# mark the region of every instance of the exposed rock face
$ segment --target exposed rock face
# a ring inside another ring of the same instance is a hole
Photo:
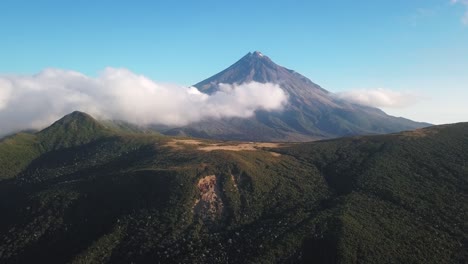
[[[216,226],[216,222],[222,218],[224,214],[224,204],[222,199],[222,195],[220,189],[219,182],[216,175],[210,175],[200,179],[197,185],[200,193],[200,197],[196,200],[194,208],[194,214],[200,218],[205,224],[213,225]]]

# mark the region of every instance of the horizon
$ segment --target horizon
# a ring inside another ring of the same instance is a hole
[[[157,3],[145,2],[138,4],[83,1],[79,3],[65,3],[53,0],[25,4],[20,1],[5,1],[1,3],[0,33],[8,38],[0,44],[0,76],[33,76],[50,68],[81,73],[89,78],[97,78],[107,67],[125,69],[159,83],[170,83],[179,86],[191,86],[227,68],[249,52],[260,51],[279,65],[298,72],[330,92],[346,94],[380,104],[375,106],[394,116],[400,116],[417,121],[441,124],[467,121],[468,109],[463,99],[468,97],[468,75],[462,70],[468,68],[468,36],[467,1],[448,0],[377,3],[371,1],[328,3],[313,3],[298,1],[293,4],[275,0],[267,4],[242,1],[234,3],[220,3],[213,1],[198,3]],[[9,93],[0,81],[0,112],[9,106],[2,107],[2,101]]]

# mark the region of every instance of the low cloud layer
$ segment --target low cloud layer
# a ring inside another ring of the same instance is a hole
[[[451,0],[451,3],[454,4],[460,4],[464,6],[465,10],[465,12],[462,18],[461,17],[461,22],[466,26],[468,26],[468,0]]]
[[[183,87],[178,85],[157,83],[148,78],[125,69],[106,68],[97,78],[89,77],[78,72],[55,69],[47,69],[34,76],[0,76],[0,135],[24,129],[40,129],[50,124],[64,115],[76,110],[83,111],[104,119],[118,119],[142,125],[153,124],[160,124],[178,126],[187,124],[209,118],[251,117],[256,110],[278,111],[282,109],[287,101],[287,95],[278,85],[272,84],[251,83],[236,85],[220,84],[220,91],[210,95],[201,93],[194,87]]]
[[[421,97],[416,94],[412,92],[406,92],[396,91],[380,88],[376,89],[366,89],[354,90],[338,93],[336,95],[338,98],[349,101],[354,103],[363,105],[367,106],[389,108],[402,108],[410,106],[420,101]]]

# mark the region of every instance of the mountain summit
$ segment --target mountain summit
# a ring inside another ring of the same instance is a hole
[[[234,140],[265,141],[304,141],[354,135],[390,133],[424,127],[430,124],[415,122],[407,119],[390,116],[379,109],[360,105],[343,100],[313,82],[299,73],[276,64],[267,56],[258,51],[252,53],[250,52],[228,68],[209,78],[194,85],[202,92],[209,94],[218,91],[220,83],[235,84],[254,82],[278,84],[288,95],[289,103],[282,113],[262,111],[257,111],[254,117],[247,119],[233,118],[229,119],[204,121],[179,128],[172,129],[164,133],[168,134]]]
[[[49,150],[54,149],[65,148],[87,143],[109,133],[108,129],[88,114],[78,111],[74,111],[57,121],[49,127],[39,132],[38,135],[42,142],[43,147]]]
[[[250,52],[243,57],[233,65],[221,72],[195,85],[199,90],[209,94],[217,90],[219,83],[227,83],[231,84],[236,83],[247,83],[253,81],[263,83],[271,83],[282,84],[282,88],[286,90],[289,93],[295,93],[295,90],[299,90],[305,86],[309,88],[313,88],[324,93],[329,93],[305,77],[291,70],[276,64],[270,58],[258,51],[254,52]]]

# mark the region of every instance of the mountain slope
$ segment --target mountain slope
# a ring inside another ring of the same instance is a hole
[[[86,113],[75,111],[59,120],[47,128],[39,132],[38,136],[44,148],[47,150],[70,147],[85,144],[90,142],[111,132],[103,125]]]
[[[156,136],[159,136],[156,132],[146,129],[142,129],[134,125],[119,121],[98,121],[86,113],[76,111],[65,116],[50,126],[43,130],[36,133],[19,133],[0,140],[0,161],[1,167],[0,180],[13,177],[26,167],[29,163],[43,154],[62,149],[70,149],[105,139],[132,134],[138,133]]]
[[[13,177],[22,171],[29,163],[40,155],[41,151],[41,147],[38,143],[38,139],[34,134],[20,133],[0,140],[0,180],[9,178]]]
[[[462,263],[468,259],[466,223],[468,207],[468,169],[465,164],[468,159],[468,123],[434,127],[390,135],[355,137],[301,144],[249,143],[174,138],[142,133],[123,133],[113,130],[96,137],[90,133],[83,142],[60,132],[63,137],[53,136],[53,142],[71,142],[75,144],[59,144],[60,148],[40,149],[35,158],[18,155],[0,159],[0,167],[16,163],[24,165],[10,173],[12,177],[0,177],[0,263],[131,263],[188,263],[311,263],[387,263],[391,262],[414,263]],[[35,134],[0,143],[0,154],[15,148],[32,150],[48,139],[42,135]],[[72,125],[82,119],[80,115],[70,119]],[[58,122],[62,127],[70,122]],[[83,125],[89,127],[89,120]]]
[[[302,144],[285,150],[285,154],[290,154],[307,163],[315,164],[331,188],[342,197],[343,207],[332,217],[339,227],[333,230],[325,228],[322,233],[329,239],[336,239],[334,247],[339,250],[338,262],[346,263],[363,259],[368,263],[396,262],[405,263],[463,263],[468,259],[466,222],[468,218],[465,212],[468,208],[467,200],[468,186],[468,168],[466,164],[468,155],[463,153],[468,144],[468,123],[417,130],[393,135],[343,139],[313,144]],[[320,239],[313,242],[318,252],[324,249]]]
[[[195,85],[200,91],[210,94],[216,92],[220,83],[238,84],[251,82],[270,83],[279,84],[289,97],[289,104],[283,112],[277,113],[262,111],[257,111],[256,115],[249,119],[236,118],[220,120],[211,120],[193,124],[180,128],[175,128],[164,133],[171,135],[185,135],[202,136],[208,138],[265,141],[303,141],[352,135],[389,133],[418,128],[430,125],[429,124],[414,122],[407,119],[389,116],[379,109],[355,104],[342,100],[332,94],[298,73],[275,64],[271,59],[259,52],[254,52],[246,55],[237,62],[225,70]]]

